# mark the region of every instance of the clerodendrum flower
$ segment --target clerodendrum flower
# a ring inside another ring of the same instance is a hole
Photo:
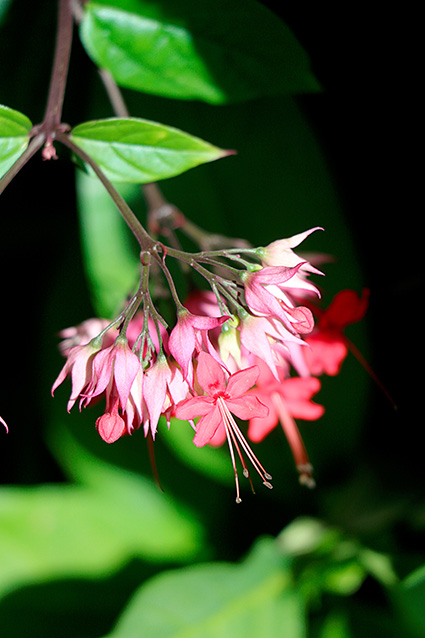
[[[354,349],[343,333],[344,328],[364,315],[367,305],[367,293],[360,299],[351,291],[343,291],[325,311],[316,310],[311,300],[320,293],[308,275],[322,273],[304,257],[298,255],[292,250],[318,228],[313,228],[288,239],[278,240],[263,248],[249,248],[214,250],[195,253],[189,262],[187,252],[183,260],[207,279],[211,289],[192,293],[182,306],[165,263],[165,255],[161,266],[167,278],[176,307],[176,323],[170,328],[154,307],[145,279],[141,278],[141,288],[115,320],[87,320],[81,326],[61,332],[65,340],[61,349],[67,360],[53,385],[52,392],[70,375],[73,382],[68,411],[78,399],[80,409],[101,396],[106,400],[105,412],[96,421],[97,431],[104,441],[111,443],[141,427],[145,435],[154,441],[160,417],[165,417],[169,428],[173,417],[189,421],[196,431],[192,442],[198,447],[228,443],[236,483],[236,501],[241,502],[236,455],[240,459],[244,475],[253,487],[247,465],[250,461],[266,487],[271,488],[271,478],[252,451],[235,418],[248,421],[248,440],[258,442],[280,423],[288,441],[302,483],[310,487],[314,485],[310,461],[295,419],[317,420],[325,409],[311,399],[321,387],[318,376],[324,372],[337,374],[348,347]],[[318,326],[314,327],[316,311],[319,317]],[[117,339],[113,328],[120,330]]]
[[[305,349],[304,355],[312,375],[320,375],[325,373],[331,376],[337,375],[340,371],[343,362],[347,355],[350,343],[344,332],[346,327],[362,319],[365,315],[368,307],[369,297],[369,291],[364,288],[361,298],[356,291],[347,289],[337,293],[329,306],[325,310],[318,309],[314,310],[318,316],[318,322],[313,332],[307,337],[306,341],[309,347]]]
[[[200,347],[202,340],[206,340],[206,333],[211,330],[220,326],[229,318],[225,316],[214,317],[194,315],[185,308],[179,310],[176,325],[171,332],[168,344],[170,352],[181,368],[185,379],[191,376],[192,368],[192,358],[197,343]]]
[[[92,380],[93,374],[93,362],[94,356],[101,350],[101,340],[96,338],[88,343],[72,347],[67,354],[67,360],[52,387],[52,396],[57,388],[65,379],[70,373],[72,381],[72,389],[70,398],[67,407],[68,411],[70,411],[78,397],[83,401],[84,398],[82,394]]]
[[[255,365],[229,375],[226,381],[225,369],[209,354],[201,351],[198,356],[196,374],[198,386],[207,394],[200,396],[195,396],[181,402],[176,406],[175,415],[178,419],[191,420],[197,417],[201,417],[196,426],[196,431],[193,441],[196,446],[201,447],[209,443],[220,426],[224,427],[235,474],[236,490],[236,502],[241,502],[237,471],[234,450],[235,448],[242,464],[244,476],[249,477],[249,473],[242,454],[242,449],[260,476],[265,486],[272,488],[270,483],[271,477],[264,469],[254,454],[243,435],[232,414],[244,420],[248,420],[255,417],[261,418],[267,416],[269,409],[259,401],[256,396],[248,393],[257,380],[259,373],[259,368]]]
[[[320,227],[313,227],[313,228],[285,239],[276,240],[259,251],[263,266],[278,266],[293,267],[301,264],[301,273],[297,274],[297,285],[305,286],[306,281],[301,284],[300,280],[302,278],[303,273],[308,273],[323,274],[302,257],[296,254],[292,249],[302,243],[309,235],[317,230],[324,230]]]
[[[141,411],[142,385],[143,380],[140,361],[128,346],[127,340],[123,337],[118,337],[112,345],[102,349],[102,338],[96,338],[86,344],[69,349],[67,360],[52,387],[52,395],[55,390],[66,378],[69,373],[72,379],[72,389],[71,396],[68,402],[68,411],[72,408],[76,400],[80,397],[80,408],[87,405],[98,396],[105,394],[106,400],[106,412],[96,420],[96,427],[101,437],[108,443],[114,442],[124,434],[133,430],[136,415]]]
[[[295,418],[312,421],[320,418],[324,412],[324,407],[312,401],[312,397],[320,390],[321,385],[320,380],[315,377],[285,377],[285,371],[279,368],[280,380],[276,379],[272,372],[260,359],[258,363],[260,371],[255,390],[250,390],[269,408],[269,414],[264,418],[252,418],[249,423],[248,434],[249,439],[254,442],[260,442],[280,423],[292,452],[301,483],[309,487],[314,487],[314,481],[312,475],[313,470],[303,440],[296,422]]]
[[[304,262],[300,262],[297,266],[290,268],[282,266],[274,267],[265,267],[253,272],[244,272],[242,278],[245,288],[246,303],[250,311],[255,315],[277,318],[281,320],[288,330],[294,334],[303,334],[311,332],[314,326],[314,320],[311,311],[304,306],[295,306],[290,297],[287,289],[292,287],[290,282],[296,275]],[[297,289],[295,283],[293,288]]]

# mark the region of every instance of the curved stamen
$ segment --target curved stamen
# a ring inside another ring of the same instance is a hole
[[[255,469],[261,478],[263,483],[267,488],[272,489],[273,487],[269,481],[273,478],[263,467],[253,452],[235,421],[223,398],[218,396],[217,402],[222,418],[225,429],[230,451],[235,474],[237,493],[237,502],[241,502],[239,495],[239,485],[234,452],[231,443],[233,442],[235,446],[242,464],[244,476],[250,480],[251,487],[253,488],[248,469],[242,455],[240,445]]]

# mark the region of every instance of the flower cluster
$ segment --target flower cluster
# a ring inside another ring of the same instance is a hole
[[[97,432],[109,444],[143,427],[144,435],[155,438],[160,417],[165,417],[170,427],[172,417],[188,421],[195,430],[193,443],[197,446],[228,444],[235,474],[236,501],[241,502],[237,463],[239,457],[244,476],[251,480],[246,460],[250,462],[266,487],[271,488],[271,477],[258,460],[235,418],[248,422],[247,438],[252,442],[259,442],[280,423],[287,438],[302,484],[314,486],[311,464],[295,419],[316,420],[322,416],[324,408],[312,400],[322,386],[318,377],[323,373],[336,374],[347,352],[342,331],[345,325],[361,317],[367,306],[366,296],[361,301],[350,291],[343,293],[350,296],[351,312],[346,312],[346,304],[336,300],[328,311],[323,311],[315,328],[315,301],[320,297],[319,290],[308,277],[322,274],[314,265],[293,251],[309,234],[318,229],[314,228],[291,238],[276,241],[264,248],[233,248],[189,254],[159,245],[155,253],[142,256],[142,274],[140,287],[119,316],[112,323],[102,319],[87,320],[78,327],[63,331],[61,349],[67,360],[52,387],[52,393],[70,375],[72,383],[68,412],[77,401],[80,409],[103,397],[106,411],[96,420]],[[181,303],[165,262],[171,256],[183,262],[205,278],[211,289],[194,291]],[[161,271],[166,278],[175,307],[175,325],[170,329],[154,307],[147,281]]]

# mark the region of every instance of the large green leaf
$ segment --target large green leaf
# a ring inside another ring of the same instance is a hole
[[[29,144],[29,136],[32,126],[31,121],[23,114],[4,105],[0,105],[0,176],[1,178],[20,156]]]
[[[112,318],[118,313],[128,294],[132,292],[140,274],[140,262],[131,242],[131,236],[114,203],[100,182],[92,179],[82,172],[78,172],[76,178],[77,200],[80,223],[82,248],[84,257],[84,263],[91,292],[92,302],[96,313],[101,317]],[[129,201],[139,186],[124,184],[120,189],[121,194]]]
[[[83,123],[75,127],[71,134],[73,141],[95,161],[111,181],[135,183],[147,183],[178,175],[198,165],[218,159],[232,153],[221,149],[175,128],[138,118],[111,118]]]
[[[257,542],[249,556],[240,564],[219,563],[198,565],[162,574],[153,578],[140,588],[124,612],[115,629],[107,638],[161,638],[181,636],[187,638],[233,638],[241,636],[245,638],[275,638],[280,635],[289,638],[301,638],[305,636],[305,623],[303,602],[294,589],[288,565],[271,539],[263,538]]]
[[[140,476],[101,461],[80,447],[64,430],[57,431],[54,444],[62,462],[79,484],[46,485],[1,488],[0,496],[0,596],[22,585],[45,582],[56,578],[83,577],[90,578],[104,576],[136,557],[152,561],[184,561],[194,557],[203,545],[203,532],[191,514],[158,490],[152,482]]]
[[[170,0],[163,0],[154,3],[148,0],[132,1],[119,0],[114,2],[87,3],[81,27],[81,39],[88,53],[98,66],[109,70],[117,82],[122,86],[167,97],[186,99],[198,99],[217,104],[283,93],[296,93],[318,90],[318,84],[311,72],[308,57],[288,27],[270,11],[254,0],[202,0],[184,0],[178,3]]]

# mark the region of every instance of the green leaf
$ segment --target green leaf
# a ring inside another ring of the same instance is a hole
[[[299,574],[299,587],[306,599],[313,599],[325,592],[329,592],[343,596],[351,595],[359,589],[368,574],[369,574],[385,587],[391,587],[397,583],[397,578],[388,556],[363,547],[355,540],[346,537],[343,532],[316,519],[307,517],[299,517],[286,527],[278,537],[277,542],[282,552],[287,556],[292,558]]]
[[[20,156],[27,147],[29,142],[29,135],[32,128],[32,123],[25,115],[4,105],[0,105],[0,177],[2,177]]]
[[[124,612],[115,629],[107,638],[139,638],[144,635],[153,638],[162,638],[182,635],[186,638],[234,638],[240,636],[247,638],[275,638],[280,635],[289,638],[301,638],[305,636],[304,606],[300,598],[294,589],[289,568],[271,539],[262,538],[258,541],[248,557],[241,564],[219,563],[202,564],[162,574],[153,578],[140,588]]]
[[[0,0],[0,25],[2,24],[11,3],[11,0]]]
[[[177,129],[154,122],[136,118],[112,118],[88,122],[79,125],[72,130],[71,139],[96,162],[111,181],[135,183],[148,183],[175,176],[201,164],[215,160],[230,154],[232,152],[220,149],[200,139]]]
[[[98,316],[112,318],[119,312],[126,297],[134,288],[140,274],[140,263],[137,252],[133,250],[132,237],[116,206],[100,182],[92,179],[82,172],[78,172],[76,176],[77,201],[80,223],[82,248],[86,273],[91,291],[92,303]],[[140,190],[138,186],[126,184],[119,189],[127,202]]]
[[[56,431],[55,446],[71,474],[80,484],[46,485],[1,488],[0,493],[0,596],[26,584],[40,583],[57,578],[104,577],[136,557],[155,562],[172,560],[180,562],[193,558],[203,546],[203,531],[191,514],[166,495],[160,492],[152,482],[143,477],[102,462],[81,448],[62,427]]]
[[[409,575],[397,588],[394,592],[394,600],[401,615],[414,636],[421,638],[425,635],[425,616],[424,612],[425,606],[425,565],[422,565]]]
[[[83,45],[97,65],[110,71],[118,84],[125,87],[162,96],[184,99],[197,99],[216,104],[245,100],[270,95],[316,91],[319,86],[311,71],[308,57],[288,27],[274,14],[259,3],[252,0],[202,0],[187,0],[177,3],[173,0],[161,0],[155,3],[146,0],[87,3],[80,32]]]

